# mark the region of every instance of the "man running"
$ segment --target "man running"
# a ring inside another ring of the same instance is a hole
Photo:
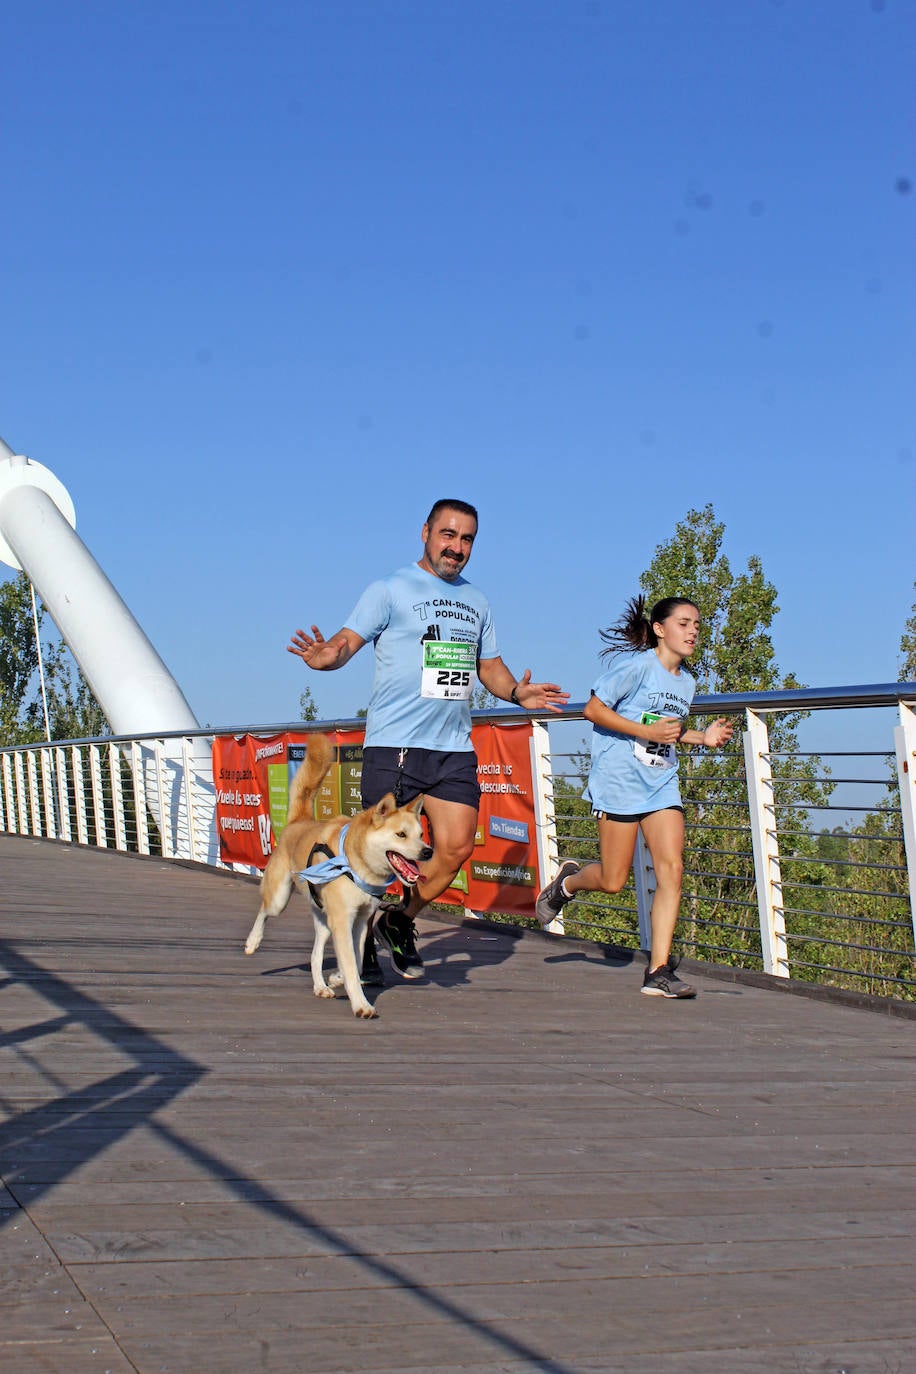
[[[476,508],[461,500],[437,500],[422,528],[423,555],[419,560],[369,585],[339,631],[326,641],[315,624],[310,635],[297,629],[288,648],[315,671],[340,669],[371,639],[375,649],[375,674],[368,707],[361,782],[362,806],[370,807],[391,791],[401,804],[423,793],[434,853],[416,887],[402,904],[384,907],[375,918],[375,931],[389,949],[395,969],[406,979],[422,977],[424,965],[416,948],[414,915],[444,892],[473,850],[480,796],[476,756],[471,743],[470,701],[476,677],[490,694],[531,711],[560,711],[570,696],[554,683],[532,683],[529,669],[517,680],[499,655],[488,599],[463,576],[479,528]],[[367,937],[363,973],[365,983],[383,983],[371,929]]]

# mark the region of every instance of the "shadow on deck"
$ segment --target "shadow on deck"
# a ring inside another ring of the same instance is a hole
[[[533,1370],[705,1374],[903,1374],[916,1366],[914,1283],[914,1021],[693,972],[701,996],[682,1005],[639,996],[642,962],[608,961],[595,948],[542,935],[431,920],[419,923],[429,977],[418,985],[393,980],[378,995],[379,1021],[355,1021],[346,1002],[313,999],[307,965],[311,920],[297,899],[251,960],[241,950],[258,901],[253,884],[216,873],[12,836],[0,836],[4,880],[0,943],[0,1366],[13,1374],[123,1372]]]

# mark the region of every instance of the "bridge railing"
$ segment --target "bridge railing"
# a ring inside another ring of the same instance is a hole
[[[686,822],[684,893],[677,936],[679,950],[693,957],[898,998],[916,999],[916,683],[696,697],[693,718],[731,715],[742,738],[722,751],[688,750],[681,755],[681,786]],[[54,742],[0,750],[0,830],[74,843],[191,860],[222,868],[216,833],[211,747],[214,735],[277,734],[285,730],[359,728],[361,720],[232,727],[223,730]],[[597,859],[597,825],[581,796],[586,775],[589,728],[578,704],[535,723],[537,846],[541,872],[549,879],[560,858]],[[597,892],[576,898],[552,928],[606,945],[647,950],[654,875],[648,851],[640,839],[630,885],[612,897]],[[475,712],[478,720],[518,720],[517,709]]]

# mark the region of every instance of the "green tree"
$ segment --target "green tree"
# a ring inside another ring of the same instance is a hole
[[[480,711],[496,709],[506,704],[489,692],[482,684],[478,683],[472,694],[470,703],[471,709]]]
[[[27,742],[26,736],[32,728],[27,716],[31,699],[29,693],[38,665],[38,651],[35,639],[30,584],[24,572],[0,585],[0,741],[4,746]],[[39,625],[43,616],[43,608],[38,606]]]
[[[900,641],[900,649],[902,660],[898,674],[898,681],[907,682],[916,680],[916,603],[914,603],[911,614],[906,623],[904,632]],[[916,582],[914,582],[914,591],[916,591]]]
[[[50,645],[44,652],[44,670],[50,734],[53,740],[99,738],[110,734],[110,727],[103,710],[64,641],[60,640]],[[37,720],[36,702],[29,706],[27,713],[33,728],[44,732],[44,719]]]
[[[305,687],[300,696],[299,703],[301,720],[311,722],[319,719],[319,711],[316,703],[309,688]]]
[[[45,720],[40,686],[38,649],[35,636],[35,617],[40,631],[45,617],[44,606],[36,600],[33,618],[31,589],[27,576],[22,572],[0,586],[0,744],[9,745],[35,743],[45,738]],[[100,705],[62,639],[41,645],[51,739],[97,738],[110,732]]]

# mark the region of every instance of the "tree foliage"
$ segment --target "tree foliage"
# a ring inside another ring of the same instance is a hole
[[[300,710],[300,714],[299,718],[304,721],[311,722],[318,720],[319,716],[318,706],[313,697],[310,689],[306,686],[300,695],[299,704]]]
[[[900,651],[902,658],[898,675],[898,680],[904,682],[916,681],[916,603],[914,603],[900,641]],[[916,591],[916,582],[914,582],[914,591]]]
[[[29,706],[35,704],[40,709],[40,701],[29,695],[38,665],[38,653],[34,632],[30,586],[24,574],[0,585],[0,733],[1,742],[7,745],[29,742],[33,728],[29,720]],[[39,607],[39,625],[44,610]]]
[[[0,585],[0,745],[34,744],[45,738],[45,724],[30,583],[21,571],[17,576]],[[101,707],[63,640],[57,640],[41,645],[50,739],[96,738],[109,733],[109,728]],[[35,610],[40,632],[45,619],[44,607],[37,600]]]

